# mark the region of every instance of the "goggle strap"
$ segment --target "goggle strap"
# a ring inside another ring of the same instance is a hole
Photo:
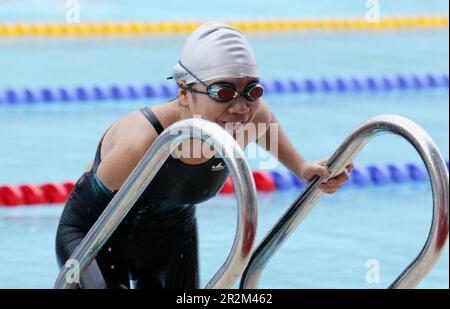
[[[208,86],[193,73],[186,67],[182,64],[181,60],[178,61],[179,65],[191,75],[204,86],[206,87]]]

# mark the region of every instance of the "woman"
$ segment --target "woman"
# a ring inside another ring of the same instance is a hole
[[[75,186],[67,202],[59,223],[56,239],[56,249],[59,266],[63,265],[78,245],[159,134],[172,124],[183,119],[198,117],[214,122],[225,128],[237,139],[247,126],[262,124],[273,125],[243,138],[243,148],[253,141],[260,143],[270,137],[278,139],[276,158],[299,177],[308,180],[317,175],[327,179],[330,175],[326,168],[319,164],[305,161],[292,145],[280,127],[274,136],[273,123],[279,124],[262,98],[263,89],[259,82],[255,59],[248,41],[237,29],[223,23],[206,23],[194,31],[187,39],[179,62],[175,65],[172,78],[179,84],[178,97],[170,102],[132,112],[114,123],[105,133],[99,143],[95,157]],[[215,196],[226,180],[228,172],[222,159],[211,154],[194,157],[188,150],[188,154],[178,158],[170,156],[128,214],[101,250],[81,278],[79,286],[83,288],[128,288],[133,281],[136,288],[195,288],[199,287],[197,252],[197,232],[195,212],[195,205]],[[323,191],[333,194],[348,177],[344,172],[320,186]],[[190,143],[182,143],[178,150],[185,154]]]

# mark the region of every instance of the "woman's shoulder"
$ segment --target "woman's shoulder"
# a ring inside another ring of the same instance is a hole
[[[131,112],[118,120],[114,127],[111,128],[113,137],[114,147],[119,145],[138,150],[141,148],[148,148],[157,137],[159,135],[150,127],[148,122],[139,110]]]
[[[117,121],[111,129],[113,129],[115,138],[115,143],[126,145],[130,148],[137,148],[137,150],[143,148],[147,149],[157,137],[158,133],[152,124],[143,114],[140,108],[129,113]],[[176,121],[174,110],[167,102],[166,104],[148,106],[143,108],[150,108],[164,129]]]
[[[141,114],[138,109],[129,113],[116,121],[107,131],[104,137],[101,148],[101,162],[98,167],[97,173],[109,190],[117,190],[127,178],[133,169],[156,139],[158,135],[156,131],[150,127],[147,120]]]

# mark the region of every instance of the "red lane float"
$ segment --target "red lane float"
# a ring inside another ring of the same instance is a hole
[[[47,202],[52,203],[63,203],[67,200],[68,196],[68,194],[67,190],[62,184],[52,183],[46,183],[40,186],[47,200]]]
[[[25,199],[22,193],[19,189],[19,188],[9,185],[4,185],[6,186],[0,186],[0,196],[6,206],[16,206],[26,204]]]
[[[266,192],[274,191],[276,190],[276,186],[272,176],[269,172],[263,171],[253,171],[253,175],[257,191],[261,191]]]
[[[50,182],[39,185],[31,184],[27,183],[19,185],[4,185],[0,186],[0,206],[11,207],[21,205],[35,205],[42,204],[65,203],[74,185],[74,181],[68,181],[61,184]]]
[[[29,184],[23,184],[16,186],[10,185],[0,186],[0,206],[4,205],[7,206],[28,205],[65,203],[73,188],[75,183],[71,181],[60,183],[56,183],[50,182],[39,185]],[[262,171],[252,171],[257,191],[270,192],[277,190],[276,184],[270,172]],[[234,186],[231,177],[229,175],[220,191],[221,194],[230,194],[235,192]]]
[[[230,175],[229,175],[226,180],[223,186],[220,191],[221,194],[227,194],[234,193],[234,186]]]
[[[24,184],[19,186],[19,189],[22,193],[25,200],[25,204],[30,205],[43,204],[47,202],[46,196],[45,196],[43,191],[37,186],[32,184]]]
[[[266,192],[275,191],[276,189],[276,185],[271,174],[269,172],[263,171],[253,171],[252,173],[254,178],[255,184],[258,191]],[[228,176],[225,183],[220,191],[220,193],[224,194],[228,194],[233,193],[235,192],[231,176]]]

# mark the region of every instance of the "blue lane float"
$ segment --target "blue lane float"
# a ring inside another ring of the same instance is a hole
[[[418,91],[426,89],[448,88],[448,74],[435,74],[427,73],[421,75],[417,74],[405,75],[351,77],[346,78],[342,77],[313,79],[309,78],[301,79],[279,79],[265,80],[261,82],[265,89],[265,94],[292,94],[337,93],[380,92],[413,90]],[[9,104],[46,102],[51,103],[55,102],[98,101],[110,100],[115,101],[125,101],[158,98],[171,98],[177,96],[177,85],[173,83],[160,83],[158,84],[130,85],[84,86],[50,88],[46,87],[38,89],[31,88],[15,89],[0,89],[0,102]]]
[[[408,163],[404,164],[393,164],[377,165],[373,164],[361,167],[355,167],[350,174],[350,179],[345,185],[345,187],[350,187],[359,188],[371,186],[384,186],[403,183],[421,183],[429,181],[428,175],[424,165],[413,163]],[[303,188],[306,184],[295,176],[295,175],[288,171],[281,171],[277,170],[270,173],[278,190],[284,190],[296,188]],[[446,164],[449,170],[449,162],[447,159]]]

